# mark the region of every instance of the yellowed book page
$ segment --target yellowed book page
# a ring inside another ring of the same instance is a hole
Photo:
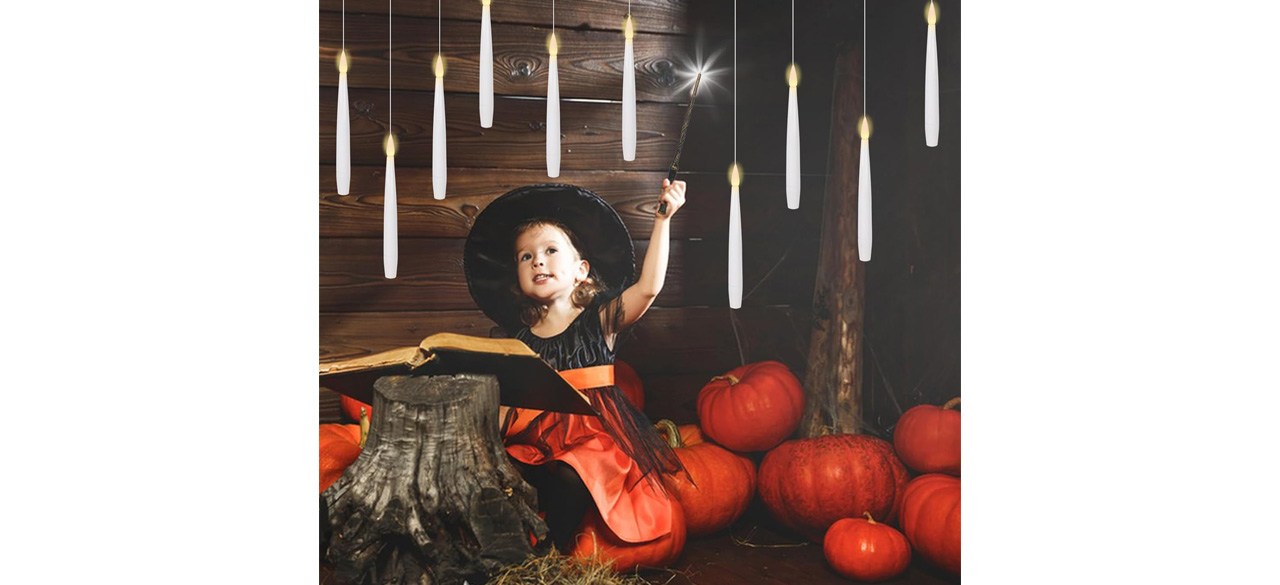
[[[451,349],[483,353],[523,356],[538,356],[529,347],[519,340],[510,338],[487,338],[470,336],[453,333],[438,333],[425,338],[419,347],[429,353],[432,349]]]
[[[327,363],[321,363],[319,369],[319,375],[333,374],[353,371],[370,370],[388,366],[404,364],[414,368],[427,360],[427,358],[419,347],[402,347],[365,356]]]

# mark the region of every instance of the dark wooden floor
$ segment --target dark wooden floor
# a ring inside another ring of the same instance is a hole
[[[653,585],[847,585],[853,582],[832,571],[825,562],[821,544],[808,543],[777,525],[767,514],[757,501],[732,528],[717,534],[689,540],[679,561],[668,569],[643,572],[639,575]],[[894,585],[947,585],[960,583],[960,577],[950,575],[914,557],[910,566],[904,574],[883,583]],[[322,585],[332,585],[332,577],[327,566],[321,565],[320,580]]]

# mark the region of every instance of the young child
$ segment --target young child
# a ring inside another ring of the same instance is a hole
[[[658,203],[666,203],[666,215],[655,215],[649,246],[638,278],[633,281],[634,259],[629,233],[614,209],[590,191],[567,185],[542,185],[520,188],[495,200],[476,219],[463,254],[469,287],[478,305],[501,326],[529,346],[581,392],[600,417],[503,407],[503,434],[509,454],[538,493],[552,542],[563,551],[572,550],[578,527],[593,507],[610,531],[627,543],[643,543],[664,537],[672,531],[673,505],[661,484],[661,473],[680,471],[679,461],[657,434],[644,414],[633,407],[612,380],[617,334],[643,316],[663,287],[669,254],[670,219],[684,203],[685,182],[664,180]]]

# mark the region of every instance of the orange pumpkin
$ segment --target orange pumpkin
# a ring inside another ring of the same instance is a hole
[[[342,475],[346,469],[357,459],[363,448],[367,436],[369,424],[367,410],[361,412],[360,425],[319,424],[319,455],[320,477],[319,487],[321,494]]]
[[[895,427],[893,437],[895,450],[903,462],[910,468],[921,473],[944,473],[957,476],[961,475],[961,414],[952,408],[960,404],[960,397],[955,397],[940,408],[933,405],[918,405],[904,412]]]
[[[829,565],[837,572],[850,579],[868,582],[885,580],[896,576],[905,571],[910,562],[911,550],[909,543],[902,533],[885,524],[876,522],[870,513],[864,513],[865,518],[844,518],[835,522],[826,532],[823,542],[824,555]]]
[[[682,441],[674,423],[668,420],[661,420],[656,425],[663,433],[688,474],[675,474],[663,476],[667,488],[679,501],[685,515],[688,534],[694,536],[711,534],[726,528],[741,516],[754,494],[756,474],[754,463],[747,458],[710,443],[687,445]]]
[[[579,529],[571,555],[580,558],[588,558],[598,555],[617,572],[629,572],[642,568],[659,568],[668,566],[680,557],[686,541],[686,528],[683,509],[673,498],[670,502],[672,509],[672,532],[664,536],[644,543],[629,543],[618,538],[608,527],[594,507],[588,513]]]
[[[943,474],[926,474],[911,480],[904,491],[900,511],[900,525],[908,540],[921,557],[938,566],[955,574],[960,574],[961,548],[961,482],[958,478]]]
[[[372,416],[372,409],[371,405],[365,403],[345,395],[340,395],[340,405],[341,409],[351,421],[359,421],[362,407]]]
[[[758,491],[765,506],[778,521],[816,542],[820,542],[830,525],[841,518],[855,517],[867,512],[891,522],[908,480],[907,470],[897,458],[888,442],[869,435],[839,434],[786,441],[766,454],[759,467]]]
[[[614,375],[615,383],[636,409],[643,411],[645,403],[643,384],[637,372],[626,362],[619,360],[614,361]]]
[[[771,360],[743,365],[713,379],[699,391],[697,409],[702,431],[713,441],[731,450],[741,452],[765,451],[776,446],[792,434],[798,426],[805,404],[804,394],[799,381],[784,363]]]

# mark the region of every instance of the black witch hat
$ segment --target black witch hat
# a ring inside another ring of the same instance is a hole
[[[633,282],[635,269],[634,252],[629,232],[617,212],[603,199],[589,190],[567,184],[542,184],[519,187],[494,200],[475,219],[464,248],[464,269],[471,296],[485,314],[511,334],[523,327],[519,308],[511,293],[516,284],[515,227],[532,219],[546,219],[561,223],[573,231],[581,245],[580,254],[590,263],[592,276],[603,287],[602,298],[614,297]]]

